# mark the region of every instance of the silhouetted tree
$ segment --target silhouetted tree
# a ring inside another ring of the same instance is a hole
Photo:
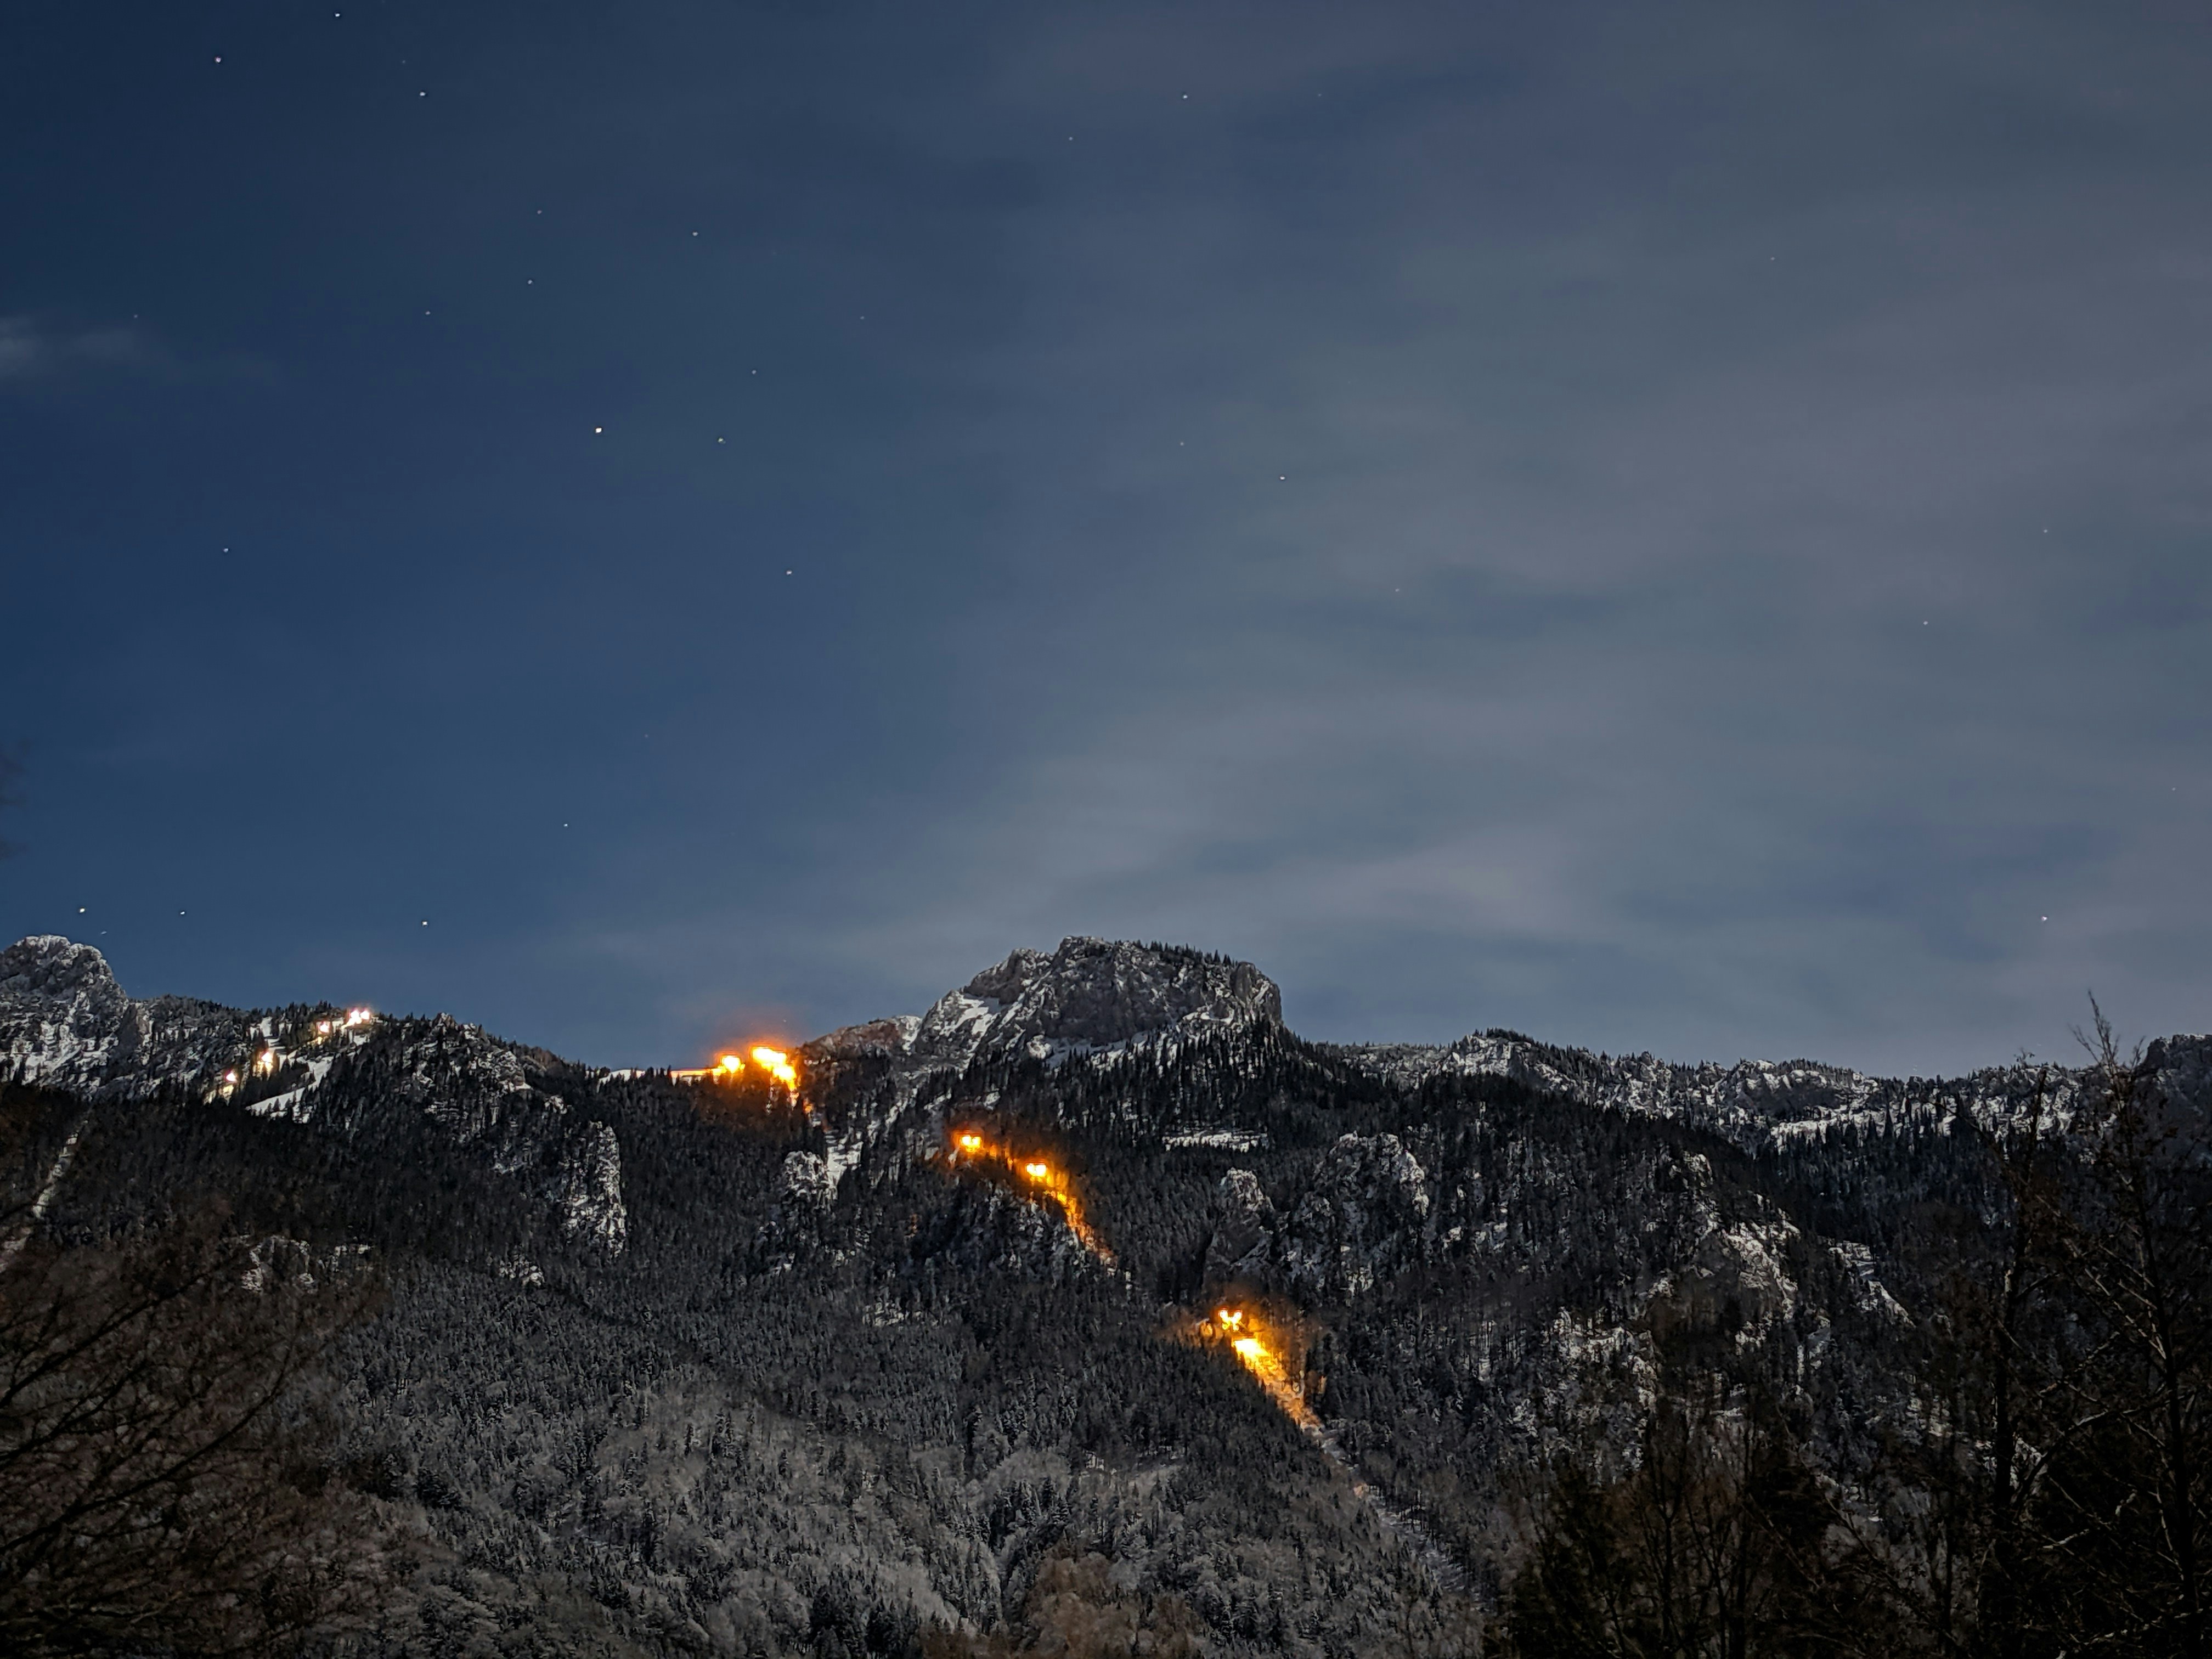
[[[2087,1038],[2097,1096],[2081,1131],[2089,1146],[2066,1242],[2075,1317],[2092,1340],[2087,1358],[2073,1382],[2081,1431],[2055,1448],[2034,1517],[2047,1565],[2039,1621],[2056,1642],[2074,1650],[2200,1656],[2206,1644],[2206,1561],[2212,1550],[2212,1499],[2206,1483],[2212,1466],[2212,1170],[2206,1167],[2201,1123],[2157,1086],[2158,1068],[2120,1051],[2109,1023],[2094,1004],[2094,1024]]]
[[[1729,1397],[1695,1378],[1677,1378],[1647,1415],[1633,1472],[1607,1485],[1597,1481],[1580,1458],[1563,1461],[1543,1508],[1531,1557],[1510,1589],[1507,1623],[1512,1650],[1533,1659],[1599,1655],[1632,1659],[1752,1659],[1752,1656],[1855,1652],[1866,1632],[1859,1574],[1808,1455],[1769,1401],[1741,1391]]]
[[[0,1273],[0,1649],[23,1655],[166,1650],[198,1654],[258,1652],[289,1641],[342,1612],[370,1583],[379,1563],[364,1504],[331,1478],[310,1388],[330,1338],[359,1315],[373,1291],[361,1274],[341,1273],[337,1282],[283,1240],[256,1245],[228,1231],[219,1210],[113,1239],[72,1246],[33,1233]]]

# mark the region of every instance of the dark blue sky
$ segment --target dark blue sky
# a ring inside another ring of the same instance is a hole
[[[1182,940],[1259,961],[1310,1036],[1442,1039],[1486,1024],[1680,1057],[1799,1054],[1924,1072],[2065,1049],[2089,987],[2133,1030],[2211,1025],[2212,30],[2201,7],[530,4],[18,4],[0,70],[0,736],[23,746],[0,933],[64,930],[101,945],[131,990],[445,1009],[593,1061],[678,1061],[751,1024],[797,1035],[925,1002],[1009,949],[1079,933]]]

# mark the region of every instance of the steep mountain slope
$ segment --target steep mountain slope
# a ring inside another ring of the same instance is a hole
[[[2039,1079],[2017,1067],[1954,1081],[1884,1081],[1816,1066],[1667,1066],[1484,1034],[1444,1048],[1327,1048],[1285,1030],[1274,987],[1253,967],[1175,948],[1069,939],[1051,954],[1018,951],[926,1013],[836,1031],[800,1050],[800,1088],[599,1072],[440,1019],[131,1000],[88,947],[40,938],[0,952],[0,1055],[18,1083],[52,1088],[16,1188],[48,1183],[64,1138],[77,1139],[49,1224],[86,1231],[170,1194],[221,1191],[250,1225],[311,1243],[374,1245],[395,1279],[391,1311],[356,1341],[346,1383],[357,1474],[416,1517],[431,1561],[388,1614],[383,1641],[494,1651],[908,1652],[931,1625],[979,1629],[1038,1616],[1042,1584],[1078,1582],[1164,1652],[1194,1632],[1218,1650],[1344,1653],[1473,1615],[1517,1548],[1505,1499],[1562,1446],[1626,1457],[1661,1370],[1682,1356],[1785,1397],[1839,1483],[1864,1476],[1882,1434],[1926,1419],[1916,1374],[1930,1309],[2002,1200],[1986,1135],[2033,1109]],[[2145,1073],[2203,1148],[2212,1044],[2177,1037],[2153,1049]],[[2041,1080],[2045,1117],[2062,1123],[2084,1085],[2064,1073]]]

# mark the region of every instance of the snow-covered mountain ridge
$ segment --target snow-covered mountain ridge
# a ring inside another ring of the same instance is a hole
[[[1410,1090],[1443,1075],[1505,1077],[1538,1091],[1626,1115],[1674,1121],[1719,1136],[1755,1154],[1841,1131],[1880,1135],[1924,1129],[1940,1133],[1961,1113],[1984,1128],[2018,1121],[2033,1106],[2039,1085],[2047,1121],[2069,1122],[2080,1103],[2086,1071],[2081,1067],[2021,1062],[1982,1069],[1959,1079],[1882,1079],[1845,1067],[1809,1060],[1680,1063],[1644,1054],[1617,1056],[1544,1043],[1512,1031],[1492,1029],[1444,1045],[1343,1045],[1336,1052],[1375,1073]],[[2164,1038],[2146,1049],[2146,1066],[2172,1092],[2188,1097],[2201,1092],[2212,1069],[2212,1036],[2184,1034]]]
[[[1073,937],[1049,953],[1022,948],[940,999],[922,1016],[880,1020],[831,1032],[806,1046],[809,1052],[827,1057],[888,1054],[916,1069],[960,1070],[979,1058],[1024,1056],[1049,1062],[1117,1052],[1202,1034],[1282,1025],[1279,988],[1254,966],[1182,948]]]
[[[1614,1056],[1492,1028],[1445,1044],[1320,1045],[1388,1085],[1411,1091],[1439,1077],[1499,1077],[1599,1109],[1684,1124],[1759,1154],[1839,1131],[1878,1135],[1942,1129],[1960,1114],[1985,1128],[2015,1121],[2033,1106],[2039,1085],[2049,1121],[2067,1122],[2079,1102],[2083,1068],[2021,1063],[1987,1067],[1958,1079],[1886,1078],[1811,1060],[1678,1063],[1645,1054]],[[980,1060],[1101,1062],[1208,1039],[1285,1034],[1279,988],[1254,965],[1182,949],[1073,937],[1050,953],[1022,949],[939,1000],[924,1015],[890,1018],[836,1030],[807,1044],[802,1053],[818,1064],[872,1059],[888,1064],[905,1082],[904,1100],[927,1091],[926,1079],[957,1073]],[[2152,1044],[2146,1059],[2154,1073],[2182,1095],[2195,1096],[2212,1076],[2212,1036],[2183,1034]],[[1249,1126],[1162,1126],[1174,1144],[1236,1146],[1265,1137]]]
[[[551,1054],[496,1039],[449,1016],[375,1018],[323,1004],[246,1012],[186,997],[130,998],[97,949],[52,935],[27,937],[0,952],[0,1079],[67,1091],[93,1101],[128,1101],[180,1095],[233,1102],[248,1111],[354,1138],[391,1115],[415,1117],[434,1144],[482,1159],[498,1177],[529,1190],[570,1237],[619,1254],[626,1238],[619,1145],[611,1127],[576,1114],[549,1085],[562,1066]]]
[[[621,1249],[620,1148],[605,1123],[577,1121],[548,1079],[596,1073],[447,1017],[380,1018],[364,1029],[343,1024],[344,1011],[321,1005],[249,1012],[183,996],[131,999],[94,947],[52,935],[27,937],[0,953],[0,1078],[105,1098],[141,1098],[161,1092],[235,1095],[251,1110],[313,1123],[328,1114],[332,1068],[369,1054],[392,1066],[388,1094],[440,1127],[455,1146],[478,1146],[508,1170],[550,1161],[564,1170],[555,1202],[576,1231]],[[1279,988],[1254,965],[1183,948],[1073,937],[1049,953],[1022,948],[942,997],[925,1012],[839,1029],[802,1047],[810,1073],[874,1063],[894,1079],[860,1110],[830,1113],[823,1169],[844,1170],[977,1062],[1103,1065],[1207,1042],[1230,1046],[1285,1036]],[[1960,1113],[1986,1127],[2018,1119],[2043,1081],[2046,1112],[2064,1122],[2082,1086],[2079,1069],[2007,1065],[1954,1079],[1886,1079],[1811,1060],[1680,1064],[1650,1055],[1611,1056],[1491,1029],[1445,1045],[1322,1045],[1385,1085],[1413,1092],[1440,1078],[1500,1077],[1587,1105],[1713,1133],[1756,1156],[1837,1132],[1881,1135],[1943,1131]],[[2148,1066],[2180,1097],[2212,1092],[2212,1037],[2176,1035],[2151,1046]],[[1182,1122],[1158,1126],[1168,1146],[1256,1149],[1268,1139],[1262,1126]]]
[[[263,1012],[125,994],[96,950],[51,936],[0,951],[0,1079],[47,1086],[9,1099],[36,1131],[15,1172],[22,1212],[66,1237],[170,1193],[218,1195],[263,1235],[375,1252],[397,1288],[349,1395],[355,1431],[468,1569],[439,1591],[532,1607],[544,1582],[581,1585],[629,1631],[692,1629],[700,1652],[906,1653],[872,1637],[953,1613],[981,1628],[1021,1602],[1044,1554],[1077,1539],[1146,1593],[1187,1597],[1220,1657],[1360,1653],[1407,1558],[1436,1585],[1493,1589],[1513,1547],[1502,1495],[1569,1448],[1621,1468],[1671,1366],[1692,1364],[1771,1394],[1838,1483],[1864,1482],[1881,1436],[1909,1440],[1947,1409],[1926,1382],[1949,1285],[1985,1258],[2006,1215],[2005,1137],[2036,1091],[2034,1070],[2002,1066],[1956,1080],[1887,1080],[1813,1062],[1692,1066],[1593,1054],[1493,1030],[1439,1047],[1319,1045],[1285,1030],[1275,988],[1256,968],[1190,951],[1083,939],[1012,955],[921,1013],[842,1029],[801,1048],[799,1096],[750,1072],[730,1080],[583,1067],[458,1022],[306,1006]],[[2176,1157],[2211,1158],[2212,1043],[2179,1036],[2154,1046],[2141,1073]],[[2094,1151],[2103,1079],[2078,1069],[2045,1078],[2052,1163]],[[1262,1334],[1264,1365],[1238,1360],[1222,1310]]]

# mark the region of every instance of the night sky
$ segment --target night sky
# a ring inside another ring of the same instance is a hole
[[[100,945],[131,991],[445,1010],[592,1062],[684,1063],[741,1028],[796,1036],[926,1002],[1010,949],[1080,933],[1183,942],[1258,961],[1310,1036],[1443,1040],[1485,1026],[1678,1058],[1800,1055],[1923,1073],[2070,1051],[2090,989],[2130,1033],[2212,1026],[2212,21],[2192,6],[565,3],[14,4],[0,65],[0,725],[23,763],[1,827],[0,934],[64,931]]]

